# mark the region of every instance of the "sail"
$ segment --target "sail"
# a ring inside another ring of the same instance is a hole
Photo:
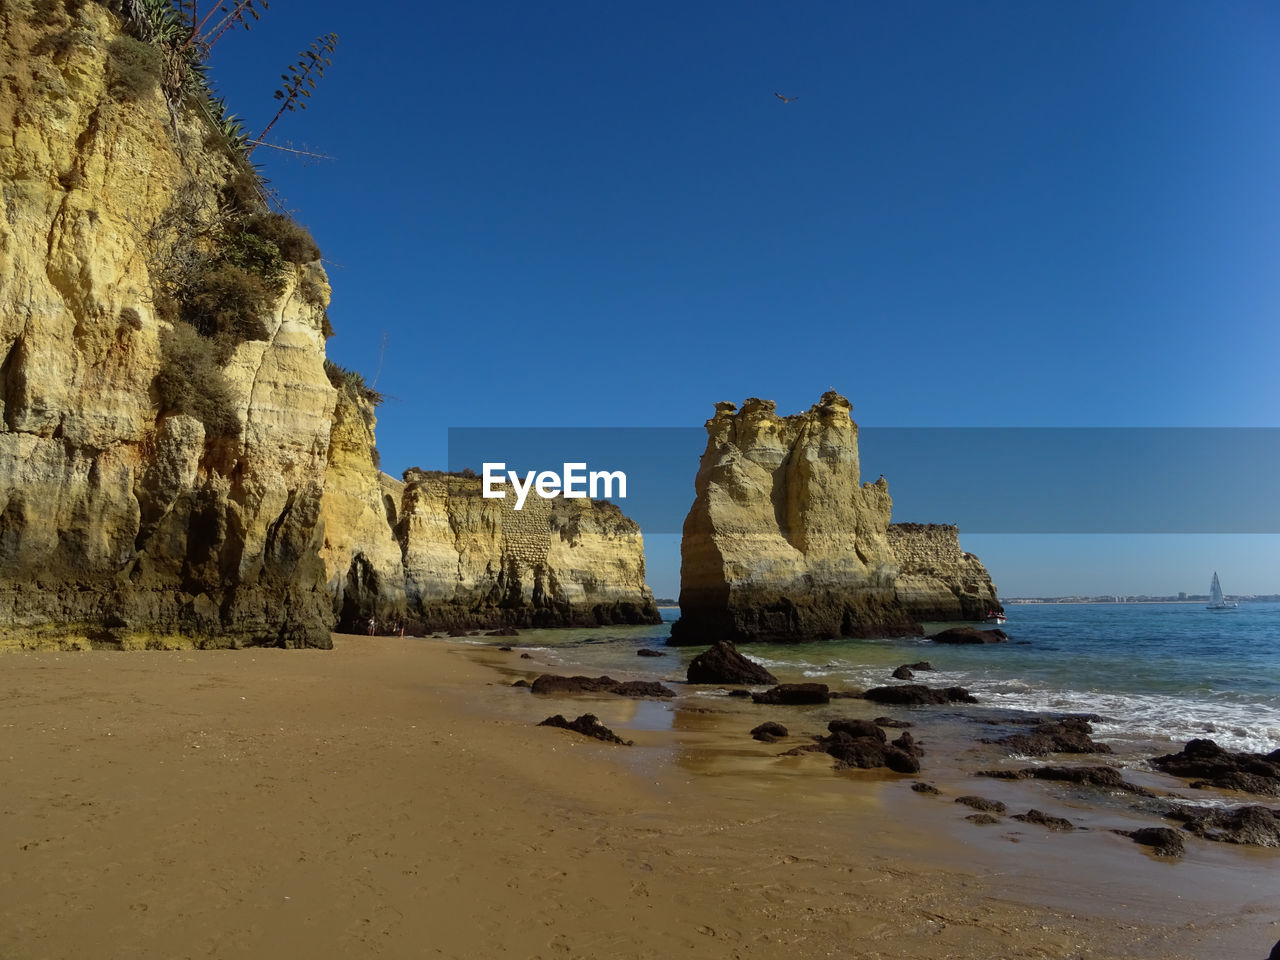
[[[1222,605],[1224,601],[1223,595],[1218,576],[1215,570],[1213,577],[1210,590],[1210,603],[1216,605]]]

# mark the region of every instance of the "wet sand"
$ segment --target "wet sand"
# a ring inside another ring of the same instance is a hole
[[[901,958],[1263,958],[1280,934],[1275,852],[1195,845],[1185,861],[1166,864],[1104,829],[1116,816],[1079,810],[1071,817],[1099,829],[1063,836],[1023,824],[974,828],[951,798],[914,795],[909,779],[866,772],[834,773],[826,756],[777,758],[780,747],[750,742],[741,723],[766,716],[683,698],[674,706],[609,698],[536,698],[507,684],[539,666],[492,649],[410,639],[336,637],[334,651],[12,653],[0,659],[0,957],[277,957],[765,958],[807,956]],[[532,724],[554,713],[594,712],[637,745],[619,748]],[[939,781],[944,791],[979,793],[1025,807],[1027,784]]]

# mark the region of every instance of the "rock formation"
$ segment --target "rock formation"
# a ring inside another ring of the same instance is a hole
[[[1003,610],[990,576],[977,556],[960,550],[958,528],[952,525],[908,523],[895,523],[888,526],[887,541],[899,570],[895,585],[896,596],[911,617],[919,621],[984,620],[989,612]]]
[[[830,390],[808,412],[780,418],[772,402],[751,398],[741,408],[722,402],[706,425],[708,441],[695,481],[695,501],[684,523],[681,575],[681,620],[672,628],[672,644],[699,645],[721,640],[782,642],[843,637],[914,635],[922,631],[916,619],[984,615],[995,593],[976,558],[960,554],[953,528],[905,526],[892,533],[888,482],[860,483],[857,434],[848,400]],[[903,581],[896,546],[906,558],[911,574]]]
[[[355,632],[371,617],[383,623],[404,617],[405,611],[405,587],[401,545],[395,536],[403,485],[382,473],[375,463],[375,405],[354,391],[339,388],[330,439],[321,514],[324,521],[324,540],[319,554],[324,562],[334,621],[340,631]]]
[[[529,498],[518,512],[512,499],[482,499],[479,478],[422,471],[408,471],[397,532],[402,547],[408,616],[432,627],[563,626],[658,623],[661,618],[645,579],[643,540],[638,525],[608,501]]]
[[[0,105],[0,175],[5,200],[0,210],[0,611],[5,645],[51,642],[78,647],[101,641],[129,645],[218,644],[329,645],[330,608],[319,558],[320,502],[335,393],[324,372],[324,313],[329,287],[319,262],[288,262],[248,335],[225,344],[219,372],[196,371],[177,407],[160,394],[195,356],[162,309],[158,271],[172,264],[156,254],[178,229],[214,215],[238,172],[201,117],[189,111],[178,117],[178,138],[156,85],[123,86],[116,52],[127,42],[114,15],[97,3],[33,6],[14,0],[0,20],[0,60],[6,64]],[[217,384],[217,409],[201,385]]]
[[[380,473],[375,462],[373,405],[359,381],[325,364],[329,286],[314,243],[298,226],[266,209],[257,179],[210,117],[217,107],[186,93],[171,111],[161,90],[162,52],[130,34],[111,7],[142,10],[142,6],[6,0],[0,25],[0,185],[0,646],[329,646],[331,628],[414,615],[433,626],[657,622],[637,527],[610,504],[530,502],[517,518],[474,495],[466,482],[402,484]]]

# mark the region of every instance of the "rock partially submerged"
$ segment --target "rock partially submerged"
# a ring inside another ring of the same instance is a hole
[[[642,657],[661,657],[665,655],[662,651],[648,648],[642,648],[636,651],[636,655]]]
[[[1043,826],[1054,831],[1067,832],[1072,831],[1076,828],[1069,820],[1049,815],[1037,809],[1032,808],[1027,813],[1013,815],[1012,819]]]
[[[780,684],[766,691],[752,694],[753,701],[760,704],[779,705],[803,705],[828,703],[830,699],[829,689],[826,684],[816,683],[791,683],[789,684]]]
[[[1211,841],[1271,847],[1280,847],[1280,812],[1260,805],[1249,805],[1230,809],[1209,809],[1178,806],[1168,814],[1168,818],[1183,822],[1184,830]]]
[[[979,701],[965,689],[958,686],[943,688],[934,688],[920,684],[903,684],[871,688],[862,694],[862,698],[879,703],[906,705],[936,705],[959,702],[966,703],[975,703]]]
[[[1119,770],[1108,766],[1045,766],[1016,769],[1002,769],[978,771],[975,776],[1014,780],[1035,779],[1066,782],[1080,785],[1127,792],[1146,797],[1155,796],[1151,791],[1125,781]]]
[[[1194,788],[1209,786],[1269,796],[1280,796],[1280,749],[1266,755],[1227,751],[1209,739],[1192,739],[1179,753],[1166,755],[1152,759],[1150,763],[1159,770],[1179,777],[1198,778],[1190,785]]]
[[[955,798],[955,803],[963,804],[981,812],[987,813],[1006,814],[1007,806],[1002,802],[976,796],[968,795]]]
[[[1176,830],[1165,827],[1147,827],[1130,831],[1122,830],[1115,830],[1117,834],[1131,838],[1134,842],[1151,848],[1156,855],[1169,857],[1182,857],[1185,851],[1183,836]]]
[[[717,642],[709,649],[695,657],[688,667],[687,674],[688,682],[698,684],[739,684],[750,685],[778,683],[778,679],[762,666],[739,653],[731,641],[723,640]]]
[[[782,723],[767,721],[754,728],[750,731],[753,738],[762,742],[775,742],[780,739],[788,736],[788,730]]]
[[[1001,643],[1008,641],[1008,636],[1004,631],[997,629],[981,630],[971,627],[957,627],[941,631],[926,638],[932,641],[943,644],[984,644]]]
[[[575,732],[585,736],[606,742],[624,745],[632,745],[632,741],[626,740],[616,735],[612,730],[600,723],[597,717],[592,714],[584,714],[572,721],[568,721],[563,715],[555,715],[542,721],[537,725],[561,728]]]
[[[1079,754],[1094,753],[1109,754],[1113,751],[1109,745],[1095,741],[1090,736],[1093,728],[1087,720],[1080,718],[1067,718],[1060,720],[1040,720],[1028,733],[1017,733],[998,740],[983,740],[984,743],[993,743],[1004,747],[1012,754],[1031,756],[1043,756],[1053,753],[1068,753]]]
[[[892,679],[905,680],[913,680],[915,675],[912,669],[908,665],[903,665],[896,668],[891,674]]]
[[[603,693],[636,698],[656,698],[667,699],[675,697],[676,693],[657,681],[619,681],[607,676],[593,677],[544,674],[535,679],[531,687],[531,693],[542,695],[593,693]]]
[[[908,728],[913,725],[908,721],[896,719],[885,716],[875,717],[873,721],[878,726],[890,728]]]

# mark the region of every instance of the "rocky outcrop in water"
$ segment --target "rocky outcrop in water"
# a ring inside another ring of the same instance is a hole
[[[851,420],[848,400],[831,390],[806,413],[780,418],[772,401],[749,398],[740,410],[732,403],[717,403],[715,416],[706,423],[708,441],[695,481],[695,501],[683,525],[680,619],[673,627],[671,643],[693,645],[724,639],[735,641],[798,641],[845,636],[888,636],[920,633],[919,627],[895,593],[897,565],[887,538],[891,506],[887,482],[860,484],[856,423]]]
[[[893,523],[887,529],[887,542],[899,570],[894,584],[897,598],[909,615],[919,621],[984,620],[991,611],[1002,611],[995,586],[987,570],[975,555],[960,550],[958,528],[954,525],[907,523]]]
[[[1153,766],[1162,771],[1176,776],[1193,779],[1191,786],[1197,788],[1209,786],[1272,796],[1280,795],[1280,749],[1265,755],[1228,751],[1209,739],[1192,739],[1178,753],[1161,756],[1150,761]]]
[[[806,413],[780,417],[771,401],[750,398],[741,407],[722,401],[707,424],[708,442],[695,479],[695,501],[685,521],[681,550],[681,619],[673,626],[670,644],[694,645],[718,640],[779,642],[920,634],[919,620],[981,619],[1000,606],[991,579],[975,556],[960,551],[957,529],[946,525],[890,524],[891,500],[886,480],[861,484],[857,429],[848,399],[830,390]]]

